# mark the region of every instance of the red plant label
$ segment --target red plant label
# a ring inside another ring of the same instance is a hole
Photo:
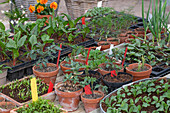
[[[115,70],[111,71],[111,77],[113,77],[113,75],[117,76],[117,74]]]
[[[91,87],[90,89],[90,85],[86,85],[84,88],[86,96],[87,95],[88,95],[92,94]]]
[[[52,92],[53,90],[53,84],[50,80],[49,88],[48,89],[48,93]]]
[[[88,65],[88,60],[91,48],[91,46],[88,50],[88,52],[86,60],[86,65]]]
[[[127,54],[128,47],[126,47],[124,55],[124,58],[122,62],[122,68],[124,65],[125,60],[126,56],[126,52]]]
[[[85,25],[85,17],[82,17],[82,25]]]
[[[60,57],[61,51],[62,50],[59,50],[57,62],[56,66],[58,67]],[[62,44],[60,44],[60,48],[62,49]]]

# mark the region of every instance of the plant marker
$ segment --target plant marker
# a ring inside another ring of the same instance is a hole
[[[101,50],[101,46],[100,46],[95,49],[97,50]]]
[[[97,3],[97,7],[102,7],[102,1],[100,1]]]
[[[53,84],[50,80],[49,88],[48,89],[48,93],[52,92],[53,88]]]
[[[91,87],[90,89],[90,85],[86,85],[84,88],[86,96],[87,95],[88,95],[92,94]]]
[[[56,67],[57,65],[57,69],[58,67],[59,62],[61,51],[61,50],[59,50],[57,62]],[[60,48],[62,49],[62,44],[60,44]]]
[[[85,25],[85,17],[82,17],[82,25]]]
[[[88,50],[88,52],[86,60],[86,65],[88,65],[88,60],[91,48],[91,46]]]
[[[117,76],[117,74],[115,70],[111,71],[111,77],[113,77],[113,75]]]
[[[126,47],[124,55],[124,58],[122,62],[122,68],[124,65],[125,60],[128,47]]]
[[[38,99],[37,86],[36,82],[36,78],[32,78],[31,81],[31,89],[32,97],[32,101],[37,101]]]
[[[111,43],[109,50],[109,55],[113,54],[112,50],[114,47],[113,43],[112,45]]]

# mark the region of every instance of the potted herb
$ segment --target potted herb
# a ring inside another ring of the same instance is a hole
[[[36,112],[40,112],[38,113],[42,112],[46,112],[61,113],[68,113],[67,111],[63,109],[59,106],[59,107],[54,105],[54,103],[52,103],[48,100],[40,98],[36,101],[34,102],[32,102],[24,106],[17,108],[14,109],[9,112],[12,113],[18,113],[29,112],[31,113]]]
[[[105,62],[107,63],[103,63],[98,66],[99,67],[98,70],[102,75],[106,75],[107,73],[111,73],[111,71],[116,70],[117,71],[121,71],[122,73],[123,69],[122,66],[120,66],[122,65],[114,62]]]
[[[169,104],[170,94],[169,96],[170,90],[169,91],[170,84],[169,79],[165,78],[147,78],[149,79],[145,79],[138,81],[134,82],[133,84],[129,84],[118,89],[117,89],[105,97],[100,103],[101,113],[109,113],[126,112],[130,113],[135,112],[145,113],[150,112],[162,112],[167,113],[170,111],[169,108]]]
[[[83,89],[80,84],[78,77],[79,76],[73,75],[71,72],[70,74],[66,74],[64,77],[64,78],[63,82],[60,82],[55,85],[55,93],[57,94],[60,105],[64,107],[63,108],[69,111],[73,111],[77,110],[78,106],[79,106],[80,96],[83,91]]]
[[[32,67],[34,75],[41,79],[46,83],[49,84],[50,82],[55,83],[56,78],[59,71],[59,67],[55,65],[57,64],[51,63],[50,64],[48,60],[51,59],[53,60],[55,57],[56,52],[57,50],[61,50],[61,48],[55,45],[52,45],[46,48],[46,51],[45,51],[41,48],[45,46],[43,45],[41,46],[37,49],[31,50],[29,54],[29,55],[33,60],[37,60],[37,54],[38,56],[38,61],[37,61],[35,66]]]
[[[149,77],[152,71],[152,66],[148,64],[145,63],[145,60],[143,56],[142,59],[142,64],[140,60],[140,62],[131,64],[127,67],[126,68],[126,72],[132,74],[133,78],[133,81],[135,81],[146,78],[150,78]]]
[[[0,67],[0,85],[2,85],[6,83],[7,70],[12,68],[9,68],[11,67],[6,66],[3,64],[1,64]]]
[[[88,113],[98,108],[99,107],[99,103],[102,98],[104,97],[104,93],[101,91],[94,90],[100,87],[102,87],[103,91],[107,91],[107,87],[105,86],[104,86],[97,84],[94,88],[94,84],[92,83],[96,82],[96,78],[90,77],[86,77],[88,76],[84,77],[84,81],[82,82],[81,83],[83,87],[90,87],[91,91],[90,91],[91,93],[90,94],[86,94],[86,92],[82,93],[81,95],[81,99],[84,105],[85,111]],[[86,86],[87,85],[89,86]]]

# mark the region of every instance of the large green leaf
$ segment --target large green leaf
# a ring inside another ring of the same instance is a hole
[[[37,44],[37,39],[35,35],[32,35],[29,40],[29,42],[31,43],[32,49],[34,45]]]
[[[5,26],[4,25],[1,21],[0,23],[0,29],[5,30]]]
[[[23,46],[26,40],[27,36],[25,35],[18,41],[17,46],[19,48]]]
[[[9,40],[6,46],[8,47],[6,48],[13,49],[17,49],[17,45],[16,45],[15,41],[9,38],[8,40]]]

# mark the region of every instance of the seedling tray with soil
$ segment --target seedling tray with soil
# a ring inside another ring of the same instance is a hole
[[[28,76],[30,77],[26,77],[19,80],[17,80],[7,84],[0,87],[1,95],[8,100],[9,100],[15,103],[19,106],[20,106],[26,103],[30,102],[31,98],[32,100],[31,90],[31,86],[30,79],[34,77],[32,76]],[[48,89],[49,86],[42,82],[42,80],[38,79],[37,79],[37,90],[38,96],[42,96],[44,97],[48,95],[52,95],[49,93],[47,95]],[[55,91],[51,92],[51,93],[55,93],[53,92]]]
[[[169,102],[170,94],[169,96],[170,90],[170,79],[166,78],[152,78],[154,79],[148,78],[150,79],[145,79],[138,81],[134,82],[133,84],[129,84],[117,89],[105,97],[100,105],[101,111],[102,113],[111,112],[122,112],[120,113],[140,112],[151,113],[157,111],[161,113],[166,112],[164,113],[168,113],[170,109],[169,108]]]
[[[167,66],[165,63],[163,63],[159,65],[154,67],[152,70],[151,76],[152,75],[156,77],[161,76],[163,74],[168,72],[169,70],[170,72],[170,62]]]

